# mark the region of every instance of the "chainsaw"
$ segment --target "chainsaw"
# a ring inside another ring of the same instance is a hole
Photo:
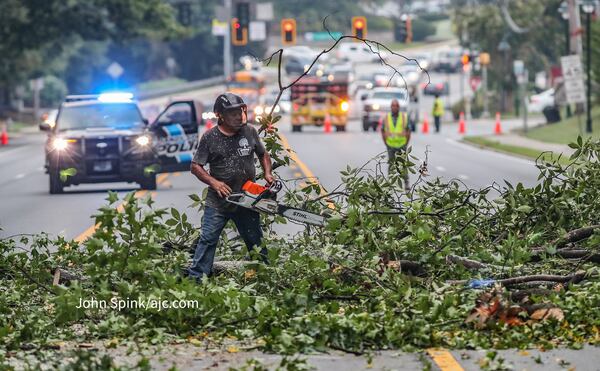
[[[282,189],[282,181],[276,180],[269,186],[263,186],[248,180],[243,186],[241,192],[232,193],[225,199],[231,203],[246,208],[270,214],[280,215],[294,221],[317,226],[324,226],[326,221],[324,216],[312,213],[308,211],[279,204],[276,200],[277,193]]]

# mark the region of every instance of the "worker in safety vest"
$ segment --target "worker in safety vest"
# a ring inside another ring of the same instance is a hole
[[[391,112],[381,118],[381,128],[382,138],[387,148],[388,156],[388,175],[395,167],[397,170],[397,161],[396,157],[405,151],[410,139],[411,134],[406,113],[400,112],[400,105],[397,99],[391,101]],[[408,169],[402,169],[405,186],[405,189],[409,189]]]
[[[439,96],[440,95],[436,93],[433,105],[432,115],[434,119],[435,131],[437,134],[440,130],[441,122],[441,119],[444,113],[444,106],[442,100]]]

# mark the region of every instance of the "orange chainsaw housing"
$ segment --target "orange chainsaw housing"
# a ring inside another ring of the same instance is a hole
[[[268,189],[265,187],[251,181],[246,181],[242,187],[242,190],[248,193],[255,195],[259,195]]]

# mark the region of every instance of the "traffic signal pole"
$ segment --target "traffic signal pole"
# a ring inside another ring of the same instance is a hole
[[[230,23],[231,17],[232,0],[224,0],[224,7],[226,11],[227,29],[223,42],[223,52],[224,74],[225,80],[232,75],[232,70],[231,39],[232,39]]]

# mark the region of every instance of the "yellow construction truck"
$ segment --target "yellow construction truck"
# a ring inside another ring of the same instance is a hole
[[[292,107],[291,120],[293,132],[301,132],[304,125],[310,125],[331,127],[335,127],[336,131],[345,131],[348,119],[349,102],[348,93],[348,83],[347,79],[336,79],[330,76],[305,76],[299,81],[291,87],[291,95]]]

